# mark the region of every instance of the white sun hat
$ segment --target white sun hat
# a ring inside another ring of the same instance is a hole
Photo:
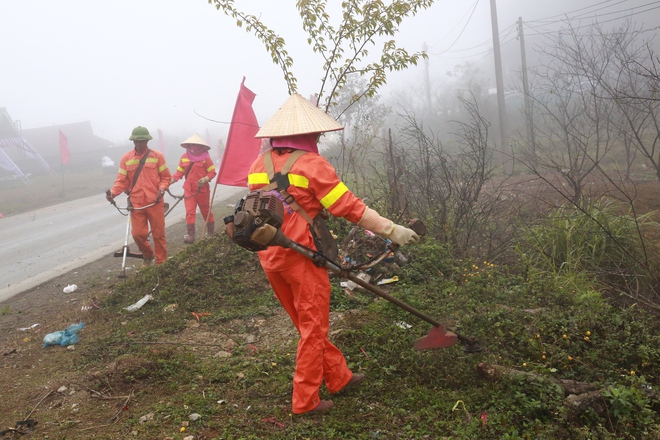
[[[192,136],[183,142],[181,143],[181,147],[186,148],[186,145],[192,144],[204,146],[207,150],[210,150],[211,148],[204,140],[200,135],[196,133],[196,134]]]
[[[291,95],[258,132],[255,136],[257,138],[270,138],[315,133],[320,133],[339,130],[342,130],[344,127],[322,110],[317,107],[308,100],[296,93]]]

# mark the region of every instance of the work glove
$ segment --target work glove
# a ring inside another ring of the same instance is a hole
[[[164,196],[165,192],[166,191],[160,188],[159,188],[157,192],[157,196],[156,200],[158,201],[159,200]]]
[[[106,200],[110,202],[113,202],[114,197],[109,189],[108,191],[107,189],[106,194]]]
[[[394,223],[394,222],[381,216],[374,210],[367,207],[361,219],[357,224],[359,226],[369,230],[382,237],[388,239],[393,243],[402,246],[412,243],[416,243],[419,239],[419,235],[411,229]]]
[[[210,180],[208,176],[206,176],[200,179],[199,178],[198,185],[200,187],[202,186]]]
[[[389,237],[390,241],[400,246],[412,243],[416,243],[419,239],[419,235],[411,229],[394,223],[394,227]]]

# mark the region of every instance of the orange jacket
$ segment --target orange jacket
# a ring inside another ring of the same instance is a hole
[[[208,176],[211,181],[216,175],[215,166],[212,159],[208,156],[203,162],[192,162],[185,152],[181,157],[177,170],[172,177],[177,180],[182,179],[189,167],[192,167],[186,176],[185,182],[183,186],[184,190],[190,193],[196,193],[198,188],[197,182],[203,177]]]
[[[323,157],[314,153],[306,153],[295,162],[288,174],[290,185],[287,191],[312,219],[325,207],[334,217],[341,217],[353,223],[357,223],[365,212],[366,206],[363,201],[354,195],[339,178],[331,164]],[[263,154],[272,154],[273,163],[275,172],[280,171],[293,149],[276,149],[267,151],[258,157],[251,167],[248,176],[248,185],[251,190],[258,189],[270,183],[265,168]],[[265,271],[283,271],[308,258],[294,251],[277,246],[272,246],[258,253]],[[287,237],[300,244],[315,249],[313,238],[307,221],[286,205],[282,229]]]
[[[161,189],[164,191],[168,189],[171,179],[171,175],[166,163],[165,157],[161,152],[154,150],[149,150],[149,154],[135,184],[130,194],[130,200],[133,206],[137,208],[151,204],[156,200],[158,190]],[[125,191],[130,190],[133,180],[135,172],[138,167],[140,160],[144,154],[140,155],[134,149],[124,154],[121,160],[117,177],[111,192],[114,197]]]

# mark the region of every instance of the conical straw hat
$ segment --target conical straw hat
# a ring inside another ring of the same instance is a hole
[[[255,138],[267,138],[289,136],[294,135],[326,132],[331,131],[342,130],[343,126],[322,110],[315,106],[308,100],[296,93],[290,96],[285,102],[256,134]]]
[[[212,149],[211,148],[204,140],[200,135],[196,133],[196,134],[192,136],[186,140],[180,145],[185,148],[187,144],[194,144],[203,146],[208,150]]]

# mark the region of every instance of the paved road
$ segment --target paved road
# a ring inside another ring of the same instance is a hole
[[[104,195],[98,195],[0,219],[0,302],[47,281],[60,274],[74,269],[113,253],[123,246],[126,230],[127,218],[123,216],[105,200]],[[235,195],[239,197],[247,190],[243,188],[217,185],[214,201],[224,200]],[[184,220],[185,210],[182,200],[166,218],[166,225],[171,225]],[[124,195],[116,198],[118,206],[126,206],[126,201]],[[183,194],[179,183],[172,188],[172,194]],[[129,248],[137,251],[137,247],[130,237]],[[167,195],[165,201],[173,204],[176,200]]]

